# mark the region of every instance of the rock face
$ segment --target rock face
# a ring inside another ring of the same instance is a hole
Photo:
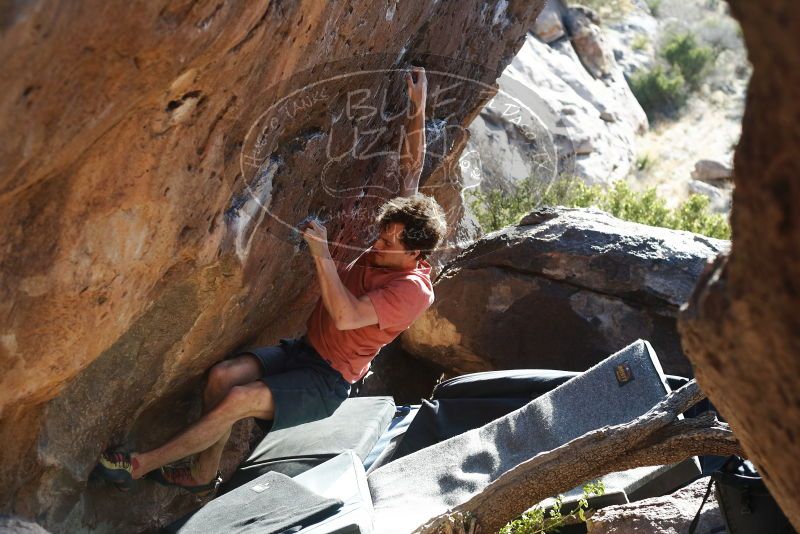
[[[747,85],[751,70],[738,22],[730,15],[727,2],[707,2],[703,0],[661,0],[657,3],[640,0],[626,2],[628,9],[611,14],[612,8],[605,9],[602,30],[617,62],[623,69],[629,80],[664,62],[663,53],[672,36],[679,34],[691,34],[699,45],[712,48],[716,52],[704,72],[698,90],[690,92],[686,105],[667,120],[657,120],[648,131],[637,139],[637,164],[632,178],[643,188],[656,187],[660,195],[667,200],[670,207],[675,207],[692,194],[702,194],[708,196],[714,209],[720,213],[729,214],[731,193],[729,187],[709,188],[695,182],[698,160],[715,160],[730,168],[732,164],[733,151],[740,136]]]
[[[632,534],[645,532],[649,534],[687,534],[689,527],[700,507],[708,486],[709,477],[698,480],[686,487],[666,496],[647,499],[628,504],[611,506],[602,509],[588,518],[586,525],[589,534]],[[724,523],[713,492],[703,507],[697,529],[695,534],[710,534],[720,527],[725,531]]]
[[[563,23],[563,16],[565,11],[565,7],[560,0],[549,0],[537,19],[532,30],[535,35],[545,43],[549,43],[558,39],[565,35],[565,29]]]
[[[699,160],[695,165],[695,167],[691,174],[692,179],[710,183],[716,185],[732,181],[733,177],[732,175],[733,171],[729,167],[722,163],[714,160]]]
[[[529,35],[524,45],[499,80],[500,94],[485,107],[469,127],[470,137],[461,167],[480,168],[476,181],[484,190],[507,189],[532,175],[541,183],[549,183],[563,175],[577,175],[589,183],[607,184],[625,177],[632,169],[636,156],[636,136],[649,128],[646,115],[629,88],[621,68],[615,63],[596,26],[580,11],[569,10],[572,15],[561,14],[567,10],[558,2],[551,2],[551,7],[540,18],[540,36]],[[602,51],[605,71],[596,77],[584,66],[597,60],[579,55],[587,52],[589,36],[583,34],[583,48],[567,36],[550,40],[552,30],[548,29],[552,17],[583,21],[585,25],[574,24],[575,31],[591,31],[597,40],[591,42]],[[519,108],[530,110],[530,115],[518,112]],[[476,162],[474,154],[480,155]]]
[[[129,532],[155,527],[198,505],[194,500],[146,483],[125,497],[86,480],[100,451],[111,445],[148,449],[196,417],[198,389],[205,369],[246,343],[269,343],[300,332],[317,296],[312,261],[291,240],[291,227],[311,212],[326,216],[336,259],[349,260],[369,241],[371,212],[399,186],[379,153],[394,150],[406,100],[401,70],[417,63],[429,70],[430,155],[424,172],[426,189],[445,205],[451,224],[460,219],[459,186],[446,164],[457,158],[467,135],[464,127],[492,95],[494,82],[521,45],[545,1],[387,2],[177,2],[160,0],[138,4],[98,1],[63,4],[43,0],[5,5],[0,26],[0,194],[0,496],[0,512],[32,518],[54,532]],[[226,463],[234,465],[248,434],[245,427]],[[474,82],[453,85],[449,73]]]
[[[16,517],[0,516],[0,531],[7,534],[48,534],[48,532],[40,526],[34,523]]]
[[[653,15],[648,5],[642,1],[636,0],[631,2],[630,9],[616,19],[604,21],[603,31],[616,62],[620,65],[626,75],[630,76],[637,71],[651,67],[655,61],[655,52],[654,48],[657,44],[654,38],[659,34],[659,22]]]
[[[690,366],[682,353],[675,323],[679,306],[688,298],[707,260],[728,249],[728,243],[694,234],[624,222],[594,209],[548,209],[530,213],[519,225],[489,234],[466,250],[444,270],[435,283],[436,303],[401,337],[404,348],[416,356],[427,359],[453,373],[520,368],[549,368],[581,371],[638,338],[651,340],[666,372],[691,376]]]
[[[800,210],[800,163],[797,157],[800,122],[786,119],[800,114],[797,90],[800,79],[800,50],[795,45],[800,29],[800,3],[775,0],[754,3],[747,0],[730,0],[731,11],[741,24],[753,67],[741,137],[734,158],[734,197],[732,213],[733,248],[728,259],[719,262],[704,276],[680,322],[685,351],[694,364],[699,384],[727,421],[795,529],[800,529],[800,501],[797,490],[800,467],[796,454],[800,424]]]
[[[610,48],[606,42],[598,25],[599,21],[592,11],[582,6],[569,8],[565,19],[566,27],[571,39],[574,48],[586,70],[595,78],[601,78],[610,74],[615,66],[613,56]]]

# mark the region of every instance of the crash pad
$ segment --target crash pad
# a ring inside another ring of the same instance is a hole
[[[483,426],[415,452],[381,467],[370,474],[368,480],[375,509],[375,531],[387,534],[409,532],[426,520],[466,501],[508,470],[541,452],[553,449],[599,427],[627,422],[644,413],[661,400],[669,390],[665,377],[652,346],[647,341],[638,340],[586,371],[518,409]]]

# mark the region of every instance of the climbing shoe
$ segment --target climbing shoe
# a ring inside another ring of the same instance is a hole
[[[145,475],[145,477],[159,484],[166,486],[177,487],[202,497],[210,496],[215,493],[222,481],[221,473],[219,471],[211,481],[205,484],[197,484],[193,474],[192,464],[183,464],[181,465],[170,465],[164,466]]]
[[[133,468],[130,454],[119,451],[106,451],[101,455],[99,460],[92,473],[94,477],[102,479],[112,483],[122,491],[128,491],[133,485],[134,481],[132,477],[132,472]]]

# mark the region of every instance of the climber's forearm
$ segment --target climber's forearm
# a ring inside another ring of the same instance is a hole
[[[403,183],[401,192],[402,196],[411,196],[417,193],[425,156],[425,99],[420,102],[410,101],[411,114],[406,121],[404,131],[404,139],[402,145],[400,166]]]
[[[317,275],[322,293],[322,303],[332,318],[335,326],[341,331],[354,315],[357,304],[356,299],[344,285],[336,269],[336,265],[329,254],[314,256],[314,263],[317,269]]]

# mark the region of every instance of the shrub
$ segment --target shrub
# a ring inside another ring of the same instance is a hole
[[[487,193],[476,190],[471,191],[470,205],[483,229],[487,231],[494,231],[516,223],[525,215],[540,206],[595,207],[621,219],[653,226],[689,231],[720,239],[730,239],[730,227],[726,217],[711,212],[709,197],[697,194],[691,196],[675,209],[668,208],[665,200],[659,196],[654,187],[642,192],[636,192],[624,181],[616,182],[613,187],[606,189],[600,186],[589,186],[576,178],[558,180],[546,189],[529,178],[518,185],[513,192],[507,194],[497,189]]]
[[[662,0],[646,0],[646,3],[650,11],[652,16],[657,17],[659,16],[659,10]]]
[[[679,71],[688,86],[692,89],[697,89],[708,67],[714,58],[714,52],[710,47],[698,45],[694,36],[688,33],[672,35],[665,43],[662,50],[662,55],[671,66]]]
[[[645,153],[638,156],[635,162],[635,168],[639,171],[644,171],[649,169],[653,167],[656,162],[656,158],[649,153]]]
[[[637,34],[631,42],[631,46],[634,51],[641,51],[647,49],[649,44],[649,40],[646,35],[642,34]]]
[[[690,91],[697,90],[713,63],[716,53],[711,47],[700,45],[692,34],[676,32],[670,34],[660,48],[660,59],[654,67],[636,72],[629,78],[629,84],[635,96],[651,121],[657,119],[658,115],[668,115],[679,111],[686,102]]]
[[[730,227],[728,221],[723,217],[719,215],[710,213],[709,207],[710,203],[710,199],[703,195],[695,194],[677,208],[673,213],[670,222],[672,228],[681,229],[723,239],[730,239],[731,233]]]
[[[649,119],[653,120],[657,114],[668,114],[678,110],[685,104],[687,97],[687,91],[684,79],[680,72],[675,69],[665,67],[661,65],[656,65],[652,69],[639,71],[633,74],[630,80],[630,86],[633,93],[647,115]]]
[[[575,508],[566,515],[562,515],[563,495],[557,496],[552,507],[548,511],[538,505],[524,513],[521,517],[507,524],[500,530],[498,534],[542,534],[555,531],[566,524],[568,520],[579,520],[585,522],[587,512],[591,511],[588,506],[588,498],[594,495],[603,495],[605,491],[603,483],[599,480],[587,483],[583,488],[583,495]]]
[[[626,182],[619,181],[615,183],[612,189],[599,193],[599,198],[593,205],[621,219],[646,224],[652,226],[671,227],[669,223],[671,212],[666,206],[666,201],[657,195],[654,187],[640,194],[632,190]]]
[[[520,218],[538,206],[547,205],[563,205],[582,193],[575,188],[578,183],[575,179],[562,178],[549,183],[543,182],[532,176],[513,186],[512,192],[506,192],[500,189],[493,189],[488,192],[484,192],[479,189],[471,189],[467,191],[466,199],[482,228],[486,231],[493,231],[517,223]]]

